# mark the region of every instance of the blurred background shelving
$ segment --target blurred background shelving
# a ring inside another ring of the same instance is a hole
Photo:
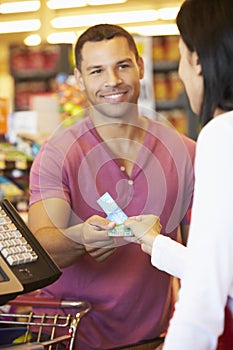
[[[26,110],[30,109],[30,95],[56,91],[56,85],[55,81],[56,75],[62,72],[68,74],[72,74],[73,69],[72,54],[72,46],[68,44],[58,44],[54,45],[50,44],[44,44],[39,46],[11,45],[10,48],[10,73],[14,80],[14,110]]]

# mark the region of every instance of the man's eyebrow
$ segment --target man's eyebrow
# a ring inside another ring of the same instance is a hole
[[[85,69],[88,71],[90,71],[94,69],[99,69],[103,66],[101,65],[92,65],[94,66],[90,66]]]
[[[126,62],[131,63],[132,61],[133,60],[129,58],[125,58],[125,59],[118,61],[117,64],[128,63]]]
[[[126,59],[123,59],[119,61],[116,62],[116,66],[117,65],[125,63],[131,63],[132,61],[132,59],[128,58],[124,58]],[[99,69],[103,67],[103,65],[93,65],[88,67],[85,69],[88,71],[90,71],[94,69]]]

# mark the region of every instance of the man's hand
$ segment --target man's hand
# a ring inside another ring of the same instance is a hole
[[[128,241],[137,243],[141,244],[141,249],[146,253],[151,255],[152,251],[152,248],[154,240],[158,234],[160,234],[162,228],[159,217],[152,214],[147,214],[149,215],[143,215],[132,217],[127,220],[124,222],[124,226],[131,229],[136,237],[126,238],[124,238]]]
[[[112,229],[115,225],[115,223],[96,215],[94,215],[87,220],[83,225],[82,232],[82,243],[84,246],[87,253],[91,256],[97,261],[102,262],[112,254],[115,250],[115,240],[111,237],[108,236],[107,229]]]

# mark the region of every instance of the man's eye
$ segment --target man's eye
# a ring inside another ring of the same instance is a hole
[[[91,75],[99,74],[103,71],[101,69],[97,69],[90,72]]]
[[[124,69],[129,67],[129,65],[127,64],[121,64],[119,67],[119,69]]]

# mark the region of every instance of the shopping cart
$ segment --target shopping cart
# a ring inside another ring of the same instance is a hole
[[[7,349],[11,350],[15,349],[20,350],[45,350],[58,349],[59,345],[63,344],[63,349],[68,350],[72,350],[75,342],[78,326],[81,319],[84,316],[88,313],[91,307],[88,302],[80,301],[70,301],[57,299],[43,298],[39,298],[34,296],[22,295],[13,300],[8,303],[14,308],[23,307],[43,307],[44,310],[47,307],[52,308],[77,309],[76,313],[73,317],[70,313],[63,315],[56,314],[54,315],[45,314],[39,315],[31,311],[23,313],[19,312],[0,313],[0,339],[6,338],[7,342],[3,347],[0,344],[0,349]],[[31,335],[36,326],[36,339],[31,341]],[[21,335],[12,343],[10,338],[14,338],[16,334]],[[59,336],[56,335],[58,328],[59,330]],[[46,333],[46,340],[42,339]]]

